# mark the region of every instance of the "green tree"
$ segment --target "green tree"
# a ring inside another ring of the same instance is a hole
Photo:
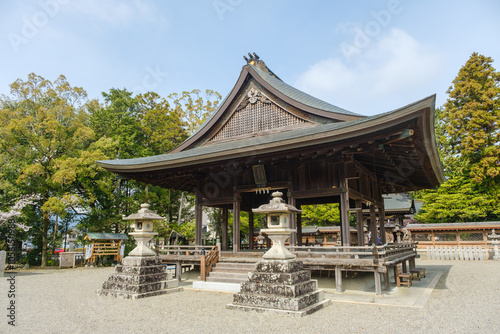
[[[64,203],[62,199],[68,189],[55,180],[61,161],[76,154],[81,150],[85,149],[94,138],[94,132],[87,125],[87,112],[88,102],[86,94],[82,88],[71,87],[64,76],[60,76],[56,81],[52,82],[34,74],[30,74],[27,81],[18,80],[11,85],[11,97],[3,97],[0,101],[0,121],[2,125],[0,129],[0,152],[3,166],[0,177],[5,188],[22,194],[35,195],[40,199],[38,203],[42,219],[41,238],[42,266],[47,266],[47,248],[49,227],[51,216],[60,214]]]
[[[330,204],[312,205],[302,205],[301,207],[302,211],[303,209],[302,216],[303,225],[308,226],[335,226],[340,224],[340,218],[339,203],[328,203]]]
[[[470,58],[460,70],[447,92],[449,96],[443,108],[438,109],[436,115],[436,128],[437,140],[447,179],[438,189],[419,192],[416,196],[424,201],[424,205],[416,219],[427,223],[442,222],[496,220],[500,218],[500,78],[500,74],[492,65],[493,59],[473,52]]]
[[[126,90],[111,89],[108,93],[103,93],[105,104],[91,110],[90,123],[99,138],[109,141],[106,150],[93,150],[97,152],[104,152],[108,159],[141,157],[162,154],[166,153],[180,144],[187,138],[186,124],[184,120],[184,110],[179,107],[172,108],[168,100],[155,93],[148,93],[135,96]],[[161,215],[166,217],[166,221],[155,225],[161,237],[168,237],[172,230],[179,232],[182,228],[177,225],[191,222],[194,217],[190,209],[194,198],[173,189],[166,189],[156,186],[147,186],[132,180],[124,180],[95,166],[97,170],[92,174],[100,177],[98,183],[104,187],[96,194],[96,208],[92,207],[90,211],[93,216],[88,216],[83,219],[80,226],[83,230],[91,230],[104,224],[112,229],[119,230],[128,228],[121,220],[121,214],[127,215],[139,209],[139,204],[148,201],[151,205],[151,209],[155,210]],[[83,177],[78,183],[88,182],[89,176],[82,173]],[[92,160],[103,160],[94,157]],[[90,178],[94,183],[98,180]],[[84,162],[92,163],[90,159]]]
[[[173,102],[176,111],[183,116],[183,118],[186,123],[186,129],[191,136],[208,118],[218,107],[221,97],[219,93],[215,91],[206,89],[204,98],[201,94],[201,90],[195,89],[190,92],[184,91],[180,95],[177,93],[173,93],[168,96]]]

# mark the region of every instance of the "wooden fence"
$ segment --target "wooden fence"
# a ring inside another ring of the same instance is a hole
[[[427,252],[427,259],[432,260],[455,260],[466,261],[468,260],[473,261],[484,260],[483,250],[481,246],[446,246],[428,247],[426,248]]]

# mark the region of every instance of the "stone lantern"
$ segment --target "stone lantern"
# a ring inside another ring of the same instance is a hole
[[[268,215],[267,216],[267,224],[268,228],[262,230],[273,242],[272,246],[263,256],[264,259],[270,259],[280,260],[295,259],[295,256],[289,250],[285,248],[285,242],[289,237],[291,233],[296,232],[296,229],[290,228],[290,215],[302,211],[289,204],[286,204],[282,198],[282,192],[275,192],[272,194],[273,198],[269,204],[265,204],[256,209],[251,210],[254,212]]]
[[[273,192],[273,198],[269,203],[252,210],[257,213],[263,213],[267,215],[268,228],[262,230],[273,242],[272,247],[264,254],[262,259],[256,264],[256,270],[248,274],[249,280],[241,284],[240,292],[233,296],[233,303],[226,305],[230,309],[261,312],[272,312],[284,314],[291,314],[300,316],[309,314],[329,305],[331,301],[324,298],[324,291],[317,289],[317,281],[311,279],[311,273],[303,268],[303,263],[295,259],[294,255],[284,247],[285,241],[295,229],[290,228],[290,215],[301,211],[283,201],[281,192]]]
[[[149,241],[159,233],[153,232],[153,220],[162,220],[166,218],[157,215],[155,211],[149,210],[149,204],[141,204],[141,208],[138,212],[123,218],[123,220],[131,220],[135,222],[130,226],[134,227],[134,232],[128,233],[133,236],[137,242],[137,246],[127,256],[156,256],[156,254],[148,245]]]
[[[494,252],[493,259],[496,260],[500,260],[500,255],[498,246],[499,244],[500,235],[498,235],[496,234],[494,228],[491,235],[490,233],[488,236],[488,238],[492,239],[491,244],[492,244],[494,248]]]
[[[149,204],[142,204],[141,208],[138,212],[123,218],[125,220],[131,220],[135,222],[130,225],[134,228],[134,232],[128,233],[133,236],[137,242],[137,246],[126,257],[122,259],[122,264],[117,266],[114,273],[110,275],[107,281],[103,283],[103,287],[96,292],[100,295],[111,296],[122,298],[135,299],[159,295],[183,290],[178,285],[178,280],[172,278],[172,273],[167,272],[167,267],[162,265],[162,261],[151,248],[148,247],[148,243],[157,233],[152,231],[154,226],[153,221],[165,219],[149,209]]]

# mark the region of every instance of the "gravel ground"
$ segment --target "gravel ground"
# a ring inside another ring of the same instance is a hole
[[[418,265],[433,271],[441,271],[442,275],[424,307],[417,308],[333,302],[330,306],[311,315],[300,318],[268,313],[264,314],[231,310],[226,309],[226,305],[232,301],[232,294],[191,290],[133,301],[99,296],[95,292],[115,269],[112,268],[92,268],[37,270],[19,271],[15,277],[15,327],[8,325],[9,290],[8,273],[0,280],[0,308],[3,314],[0,321],[0,333],[212,333],[369,333],[495,333],[500,327],[500,262],[490,261],[474,262],[462,261],[419,261]]]

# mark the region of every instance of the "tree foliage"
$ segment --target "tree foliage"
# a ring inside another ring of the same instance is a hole
[[[127,232],[129,226],[123,222],[122,217],[138,210],[141,203],[149,201],[151,208],[167,218],[165,226],[158,225],[164,237],[173,229],[189,234],[192,229],[193,214],[190,209],[193,197],[178,191],[145,185],[131,180],[125,180],[99,167],[95,161],[122,158],[133,158],[167,153],[185,140],[193,127],[199,126],[216,107],[221,96],[217,93],[208,90],[203,98],[198,90],[171,95],[168,100],[152,92],[136,96],[124,89],[111,89],[103,95],[104,103],[88,99],[85,91],[80,87],[71,87],[63,75],[53,82],[31,73],[26,81],[19,79],[11,85],[11,94],[0,98],[0,164],[0,211],[8,210],[20,197],[31,195],[36,196],[36,201],[17,218],[19,224],[25,224],[32,228],[21,233],[23,238],[30,238],[42,255],[42,266],[47,264],[47,245],[57,246],[48,238],[51,228],[54,236],[58,236],[57,226],[79,215],[79,230],[84,231]]]
[[[500,73],[493,68],[491,58],[474,53],[460,71],[447,92],[449,96],[443,108],[438,109],[436,115],[436,131],[438,144],[447,179],[437,190],[419,192],[416,196],[424,200],[424,206],[416,219],[425,222],[444,222],[498,220],[500,215]]]
[[[301,208],[303,210],[302,214],[303,224],[307,226],[337,226],[340,222],[340,218],[339,203],[329,203],[331,204],[311,205],[302,205]]]
[[[41,236],[42,266],[47,264],[47,237],[51,215],[61,214],[61,209],[64,205],[62,197],[70,190],[60,183],[57,177],[61,164],[65,159],[75,156],[94,139],[94,132],[86,124],[87,95],[83,89],[76,87],[71,87],[64,76],[60,76],[54,83],[34,74],[30,74],[27,81],[18,80],[11,85],[11,97],[3,97],[1,101],[0,116],[0,121],[3,125],[0,129],[0,151],[3,169],[1,173],[2,182],[8,190],[28,195],[35,195],[39,197],[39,208],[43,214]]]

